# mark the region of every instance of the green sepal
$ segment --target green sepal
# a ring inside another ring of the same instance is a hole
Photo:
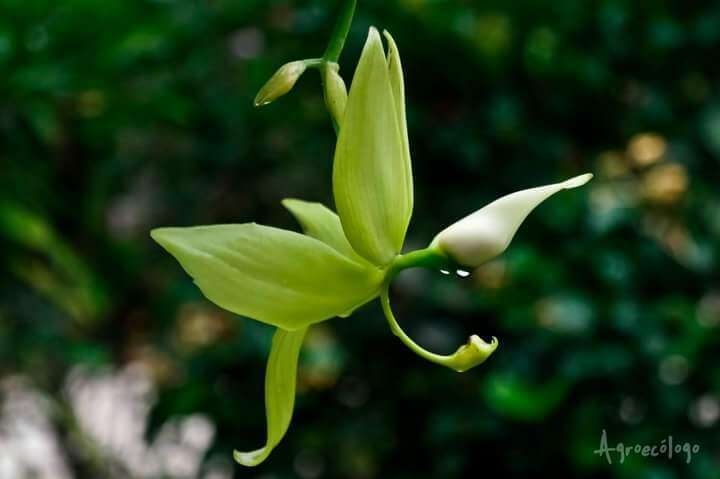
[[[374,267],[354,262],[320,240],[294,232],[255,224],[255,223],[206,226],[184,228],[161,228],[152,231],[151,236],[176,258],[209,300],[234,313],[289,330],[296,330],[338,315],[343,315],[374,297],[378,293],[383,274]]]
[[[394,90],[399,90],[399,64],[396,53],[391,59],[393,81],[380,36],[376,29],[371,29],[352,82],[335,153],[333,176],[333,187],[336,206],[347,238],[355,251],[372,263],[382,267],[386,265],[401,251],[412,210],[412,176],[399,121],[398,104]]]
[[[271,350],[267,364],[265,380],[265,395],[267,430],[267,438],[265,446],[259,449],[248,452],[234,451],[234,459],[242,465],[251,467],[259,465],[266,459],[288,430],[293,412],[296,388],[298,356],[308,328],[304,328],[294,331],[286,331],[278,328],[273,337]]]
[[[366,264],[366,260],[356,253],[348,241],[342,228],[342,224],[338,215],[331,210],[320,203],[287,198],[281,202],[293,215],[300,224],[305,234],[321,241],[330,246],[343,255],[359,263]]]

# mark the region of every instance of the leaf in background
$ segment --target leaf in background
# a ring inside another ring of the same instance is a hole
[[[382,276],[377,269],[355,263],[324,243],[314,238],[286,230],[249,223],[245,224],[207,226],[184,228],[161,228],[152,231],[151,236],[177,259],[209,300],[232,312],[289,330],[295,330],[332,317],[344,314],[369,300],[377,293]]]
[[[248,452],[234,451],[234,457],[237,462],[246,466],[257,466],[267,458],[272,450],[280,441],[288,429],[292,417],[295,397],[298,357],[307,328],[303,328],[295,331],[286,331],[278,328],[273,338],[271,350],[267,365],[265,381],[265,395],[267,426],[267,438],[266,445],[259,449]]]
[[[7,255],[7,270],[54,303],[60,309],[80,323],[89,323],[101,319],[110,306],[105,283],[98,276],[85,259],[63,240],[44,217],[18,204],[7,201],[0,201],[0,239],[6,239],[20,248],[20,252],[4,251]]]
[[[401,249],[412,211],[412,184],[411,173],[404,148],[388,66],[380,36],[376,29],[371,28],[353,80],[335,153],[333,177],[333,186],[336,205],[347,239],[358,253],[376,265],[387,265]]]
[[[498,373],[488,377],[482,389],[485,400],[490,407],[503,416],[522,421],[538,421],[545,418],[566,399],[570,384],[564,379],[551,379],[542,384],[535,385],[513,374],[502,374]]]

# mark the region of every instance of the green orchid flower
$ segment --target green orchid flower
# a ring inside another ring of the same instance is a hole
[[[529,212],[554,193],[586,183],[592,175],[584,175],[561,183],[518,192],[500,199],[439,233],[426,249],[401,255],[413,208],[413,181],[405,109],[404,79],[398,49],[392,37],[386,32],[387,54],[379,32],[371,28],[348,94],[333,62],[323,65],[328,106],[339,129],[332,180],[337,214],[321,204],[286,198],[282,204],[296,217],[305,234],[250,223],[152,230],[151,236],[178,260],[207,298],[226,310],[276,327],[265,378],[267,437],[265,447],[249,452],[235,452],[235,459],[241,464],[252,467],[263,462],[288,430],[293,410],[298,358],[307,329],[314,324],[338,316],[349,316],[356,308],[378,297],[394,334],[422,358],[461,372],[483,363],[498,347],[496,338],[488,343],[475,334],[452,355],[438,355],[422,348],[406,335],[397,322],[390,307],[389,288],[394,277],[404,269],[413,267],[438,268],[474,267],[502,253]],[[279,90],[265,89],[262,103],[279,93],[287,93],[287,81],[295,82],[296,68],[288,78],[273,77]]]

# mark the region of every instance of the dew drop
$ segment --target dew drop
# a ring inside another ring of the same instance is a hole
[[[471,273],[467,271],[458,269],[456,272],[457,275],[462,278],[466,278],[470,276]]]
[[[441,269],[440,272],[445,275],[449,275],[451,273],[447,270]]]

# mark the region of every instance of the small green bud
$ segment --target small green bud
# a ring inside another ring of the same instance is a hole
[[[325,87],[325,102],[333,118],[338,125],[342,124],[342,119],[344,114],[348,96],[346,84],[339,74],[339,64],[330,62],[325,64],[322,70],[323,80]]]
[[[254,106],[259,107],[264,106],[272,102],[278,98],[286,94],[293,88],[300,76],[304,73],[307,68],[307,62],[303,60],[287,63],[278,69],[276,73],[268,80],[258,93],[254,101]]]

